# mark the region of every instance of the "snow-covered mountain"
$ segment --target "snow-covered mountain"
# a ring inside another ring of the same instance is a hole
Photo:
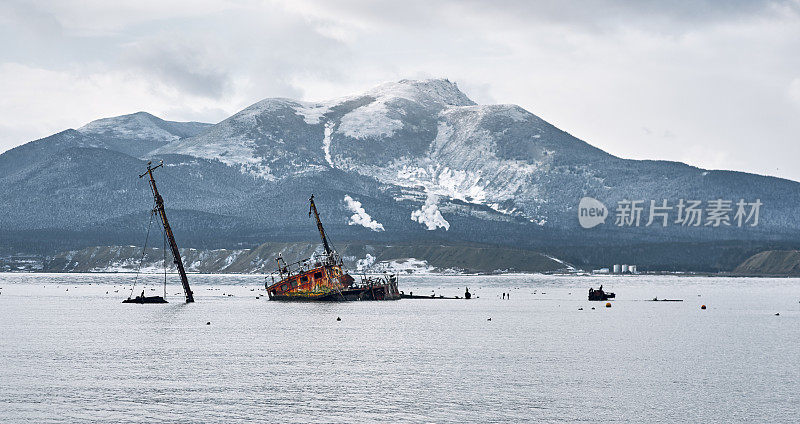
[[[515,105],[477,105],[447,79],[405,80],[383,84],[360,94],[322,102],[307,102],[278,98],[262,100],[215,125],[168,122],[144,113],[104,119],[27,144],[0,155],[0,195],[17,203],[0,209],[0,225],[22,240],[35,231],[68,230],[85,235],[77,238],[108,239],[109,244],[135,243],[149,204],[147,187],[135,177],[149,159],[162,159],[166,165],[158,177],[167,205],[180,217],[172,220],[190,243],[207,246],[254,245],[264,241],[312,240],[315,234],[306,217],[308,196],[313,192],[334,240],[367,240],[409,243],[476,243],[553,250],[574,263],[593,263],[598,255],[640,255],[628,261],[642,263],[678,253],[669,253],[678,242],[698,250],[709,244],[730,243],[741,248],[752,244],[788,242],[800,233],[800,227],[794,219],[794,207],[800,199],[800,184],[791,181],[728,171],[709,171],[674,162],[625,160],[600,151]],[[604,225],[587,231],[578,225],[577,205],[584,195],[599,199],[611,210],[621,200],[643,200],[646,215],[650,200],[704,199],[759,200],[764,204],[758,227],[614,226],[612,216]],[[597,246],[621,246],[615,250],[597,253]]]

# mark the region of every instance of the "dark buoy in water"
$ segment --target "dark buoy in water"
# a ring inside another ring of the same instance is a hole
[[[773,315],[777,316],[780,316],[780,313],[776,313]]]
[[[701,309],[703,310],[707,309],[706,305],[702,304],[704,305],[701,305]]]
[[[611,306],[612,306],[610,302],[607,302],[605,306],[607,308],[611,308]]]
[[[336,320],[338,321],[341,321],[341,318],[339,317],[338,316]]]
[[[593,310],[595,310],[595,307],[590,308]]]
[[[577,310],[581,311],[584,309],[581,307]]]
[[[208,322],[207,321],[206,325],[210,325],[212,323]]]

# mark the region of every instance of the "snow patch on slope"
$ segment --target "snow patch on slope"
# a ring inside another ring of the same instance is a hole
[[[398,130],[402,129],[403,125],[402,121],[388,117],[389,110],[383,101],[377,100],[367,105],[359,107],[348,113],[343,116],[339,128],[339,132],[347,136],[357,139],[361,139],[385,137],[390,137]]]
[[[564,265],[565,269],[569,271],[577,271],[577,269],[571,265],[560,259],[556,258],[556,257],[545,254],[542,255],[560,264]]]
[[[350,218],[347,225],[359,225],[377,232],[384,231],[384,226],[373,219],[365,210],[362,206],[361,202],[355,200],[348,195],[344,195],[344,200],[347,207],[350,211],[354,213]]]
[[[486,106],[451,106],[441,112],[436,136],[426,154],[419,158],[400,157],[383,166],[348,165],[348,170],[371,176],[382,182],[408,188],[421,188],[424,192],[459,200],[469,203],[485,205],[499,213],[509,216],[520,216],[537,223],[543,222],[544,217],[538,216],[534,210],[527,210],[516,201],[520,198],[539,198],[539,188],[534,182],[536,176],[549,170],[553,157],[544,150],[538,159],[521,160],[498,157],[496,135],[485,128],[482,124],[483,119],[504,116],[515,121],[529,119],[532,115],[517,106],[505,105]]]
[[[429,231],[435,230],[438,228],[444,228],[446,232],[449,230],[450,226],[449,222],[445,220],[438,208],[438,203],[439,197],[433,194],[429,194],[424,205],[418,210],[413,211],[410,219],[426,226]]]
[[[400,273],[409,274],[428,274],[433,273],[437,270],[429,265],[427,261],[414,258],[402,258],[388,261],[382,261],[375,264],[370,267],[370,271],[374,272],[396,274]]]
[[[293,108],[295,112],[303,117],[305,122],[310,125],[314,125],[319,124],[324,115],[329,112],[333,103],[332,102],[316,103],[297,101],[295,106]]]
[[[325,126],[324,130],[323,145],[323,150],[325,158],[328,163],[331,167],[335,167],[334,166],[330,152],[331,141],[331,137],[333,130],[333,124],[329,122]]]

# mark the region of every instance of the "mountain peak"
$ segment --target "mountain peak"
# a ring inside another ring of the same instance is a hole
[[[146,112],[141,111],[136,113],[94,120],[79,128],[78,131],[85,134],[90,133],[99,133],[101,134],[114,133],[118,134],[123,133],[129,133],[133,138],[146,136],[141,130],[145,128],[157,128],[159,121],[164,122],[159,118]]]
[[[366,94],[382,99],[391,98],[401,98],[421,103],[431,103],[444,105],[461,106],[470,106],[476,104],[463,93],[454,82],[452,82],[447,79],[428,79],[418,80],[405,79],[395,82],[390,82],[381,84],[367,91]]]
[[[147,112],[141,111],[130,114],[95,120],[81,127],[77,131],[83,134],[99,137],[132,140],[145,140],[149,142],[158,142],[162,144],[182,138],[195,135],[211,125],[206,123],[188,122],[180,122],[166,121]]]

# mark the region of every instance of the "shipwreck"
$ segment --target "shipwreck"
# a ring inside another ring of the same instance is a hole
[[[309,216],[315,219],[324,252],[289,264],[279,255],[276,259],[278,269],[266,278],[265,286],[270,300],[283,301],[346,301],[369,300],[396,300],[401,298],[398,288],[397,276],[388,274],[378,277],[363,276],[359,283],[344,270],[341,256],[333,249],[324,229],[312,195],[310,199]]]

